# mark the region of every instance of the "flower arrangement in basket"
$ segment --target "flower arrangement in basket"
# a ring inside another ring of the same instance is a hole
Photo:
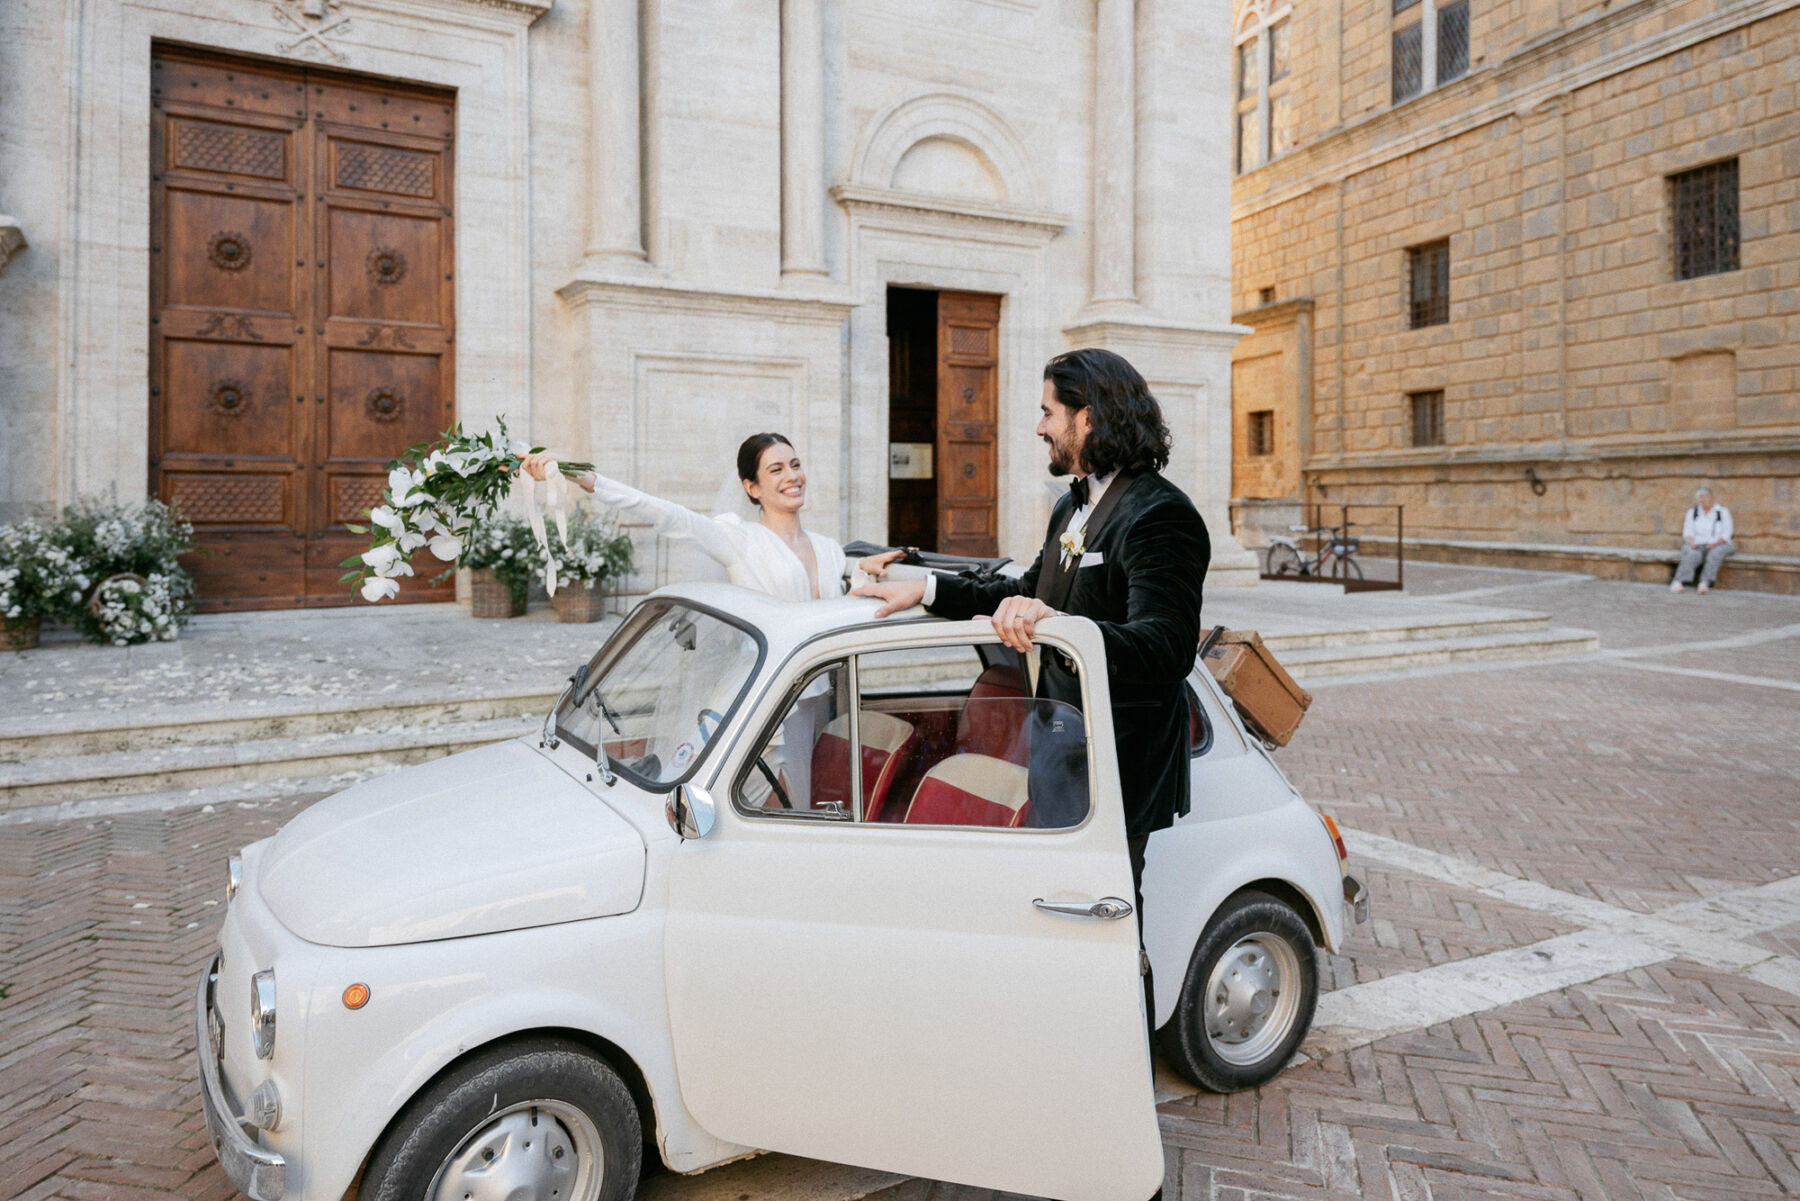
[[[436,443],[419,443],[388,464],[389,478],[380,504],[369,510],[370,527],[351,525],[353,531],[372,535],[370,550],[342,561],[351,570],[341,578],[358,589],[364,600],[375,602],[398,595],[398,577],[414,575],[410,556],[427,545],[440,560],[473,567],[464,554],[467,541],[483,523],[493,523],[496,507],[512,488],[524,455],[542,450],[508,438],[503,419],[496,433],[466,434],[459,423]],[[537,503],[535,480],[523,478],[531,504],[531,528],[541,553],[545,583],[554,596],[557,566]],[[566,547],[567,525],[562,506],[565,475],[577,475],[593,469],[589,463],[561,463],[546,484],[553,514]]]
[[[521,615],[525,612],[531,584],[538,565],[539,548],[527,521],[507,515],[496,514],[483,519],[469,531],[461,546],[460,564],[476,571],[473,587],[473,616],[482,619],[502,618]]]
[[[172,641],[192,611],[193,581],[177,560],[193,549],[193,528],[177,513],[156,500],[132,506],[89,500],[71,506],[54,519],[28,520],[0,527],[0,649],[26,649],[37,644],[41,622],[47,618],[67,622],[93,642],[123,646],[151,640]]]
[[[553,596],[553,604],[563,622],[591,622],[602,617],[606,581],[625,575],[632,567],[633,548],[629,536],[620,531],[615,521],[598,517],[583,509],[577,509],[570,518],[566,546],[567,555],[560,564],[561,580],[573,586],[564,587]]]

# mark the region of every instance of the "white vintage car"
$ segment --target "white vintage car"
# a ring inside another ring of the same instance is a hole
[[[998,644],[989,623],[872,617],[876,602],[852,599],[796,606],[720,584],[669,588],[644,601],[573,679],[539,734],[398,771],[323,800],[231,860],[220,953],[199,981],[196,1012],[202,1098],[215,1150],[233,1182],[258,1201],[367,1199],[615,1201],[633,1196],[645,1154],[686,1174],[763,1149],[1030,1194],[1101,1201],[1144,1201],[1163,1175],[1102,637],[1091,621],[1058,617],[1039,625],[1043,653],[1067,655],[1085,690],[1081,709],[1029,697],[1030,663]],[[1149,841],[1143,901],[1163,1050],[1177,1069],[1210,1089],[1244,1088],[1276,1075],[1305,1035],[1316,999],[1316,946],[1339,947],[1363,902],[1333,827],[1299,798],[1201,668],[1191,675],[1193,812]]]

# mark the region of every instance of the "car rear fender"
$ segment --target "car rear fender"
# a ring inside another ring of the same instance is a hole
[[[1145,875],[1145,943],[1155,977],[1156,1026],[1162,1026],[1172,1015],[1193,951],[1213,915],[1231,895],[1261,880],[1281,881],[1311,909],[1300,916],[1322,937],[1325,948],[1337,951],[1344,939],[1342,876],[1334,847],[1317,813],[1298,799],[1271,809],[1212,820],[1184,822],[1152,836],[1147,847]]]

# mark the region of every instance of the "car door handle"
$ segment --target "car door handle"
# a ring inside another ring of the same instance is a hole
[[[1089,902],[1055,902],[1036,897],[1033,901],[1034,906],[1044,911],[1075,916],[1091,917],[1114,920],[1128,916],[1134,911],[1131,904],[1117,897],[1104,897],[1097,901]]]

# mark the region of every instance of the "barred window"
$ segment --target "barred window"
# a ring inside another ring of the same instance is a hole
[[[1737,159],[1733,159],[1670,176],[1673,206],[1675,277],[1681,280],[1739,269],[1739,204]]]
[[[1411,429],[1411,444],[1416,447],[1444,445],[1444,392],[1440,389],[1409,393],[1407,399]]]
[[[1395,105],[1419,95],[1423,88],[1422,23],[1415,23],[1392,33],[1392,97]]]
[[[1393,29],[1391,40],[1392,103],[1397,105],[1468,74],[1471,57],[1470,14],[1469,0],[1453,0],[1440,6],[1435,0],[1425,0],[1414,23]],[[1397,18],[1402,14],[1409,14],[1419,0],[1393,0],[1393,11]]]
[[[1408,249],[1407,296],[1409,328],[1416,329],[1448,322],[1450,297],[1449,279],[1450,255],[1448,239]]]
[[[1247,435],[1246,439],[1248,456],[1257,457],[1265,457],[1274,454],[1274,440],[1273,436],[1274,414],[1272,410],[1261,410],[1248,413]]]
[[[1436,84],[1441,85],[1467,73],[1469,62],[1469,13],[1468,0],[1458,0],[1458,2],[1441,6],[1437,12],[1436,66]]]

